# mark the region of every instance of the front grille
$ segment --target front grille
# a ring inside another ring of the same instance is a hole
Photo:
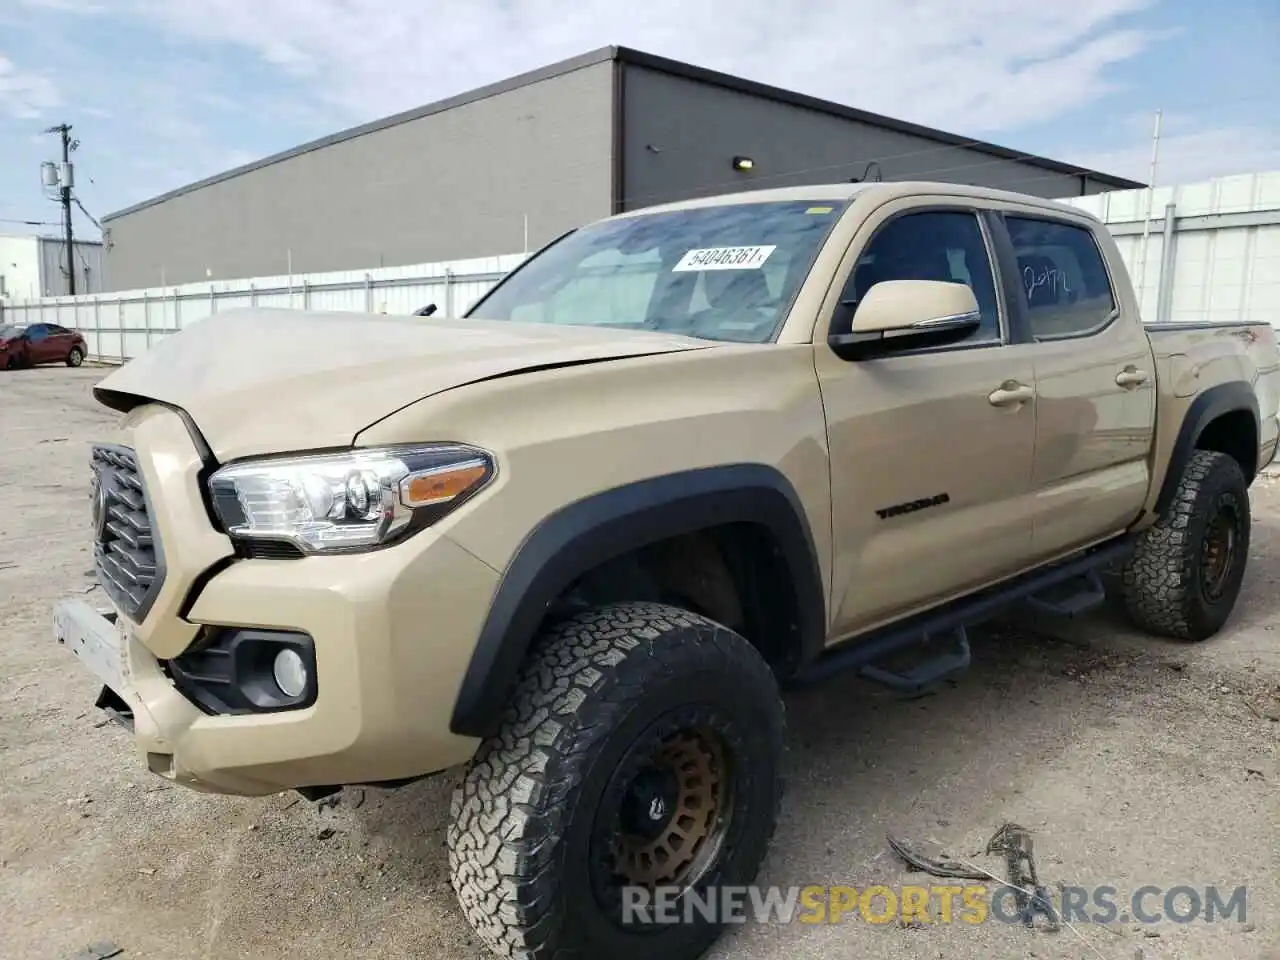
[[[162,583],[164,571],[162,553],[157,542],[142,475],[132,450],[120,446],[96,445],[92,452],[95,566],[100,585],[121,611],[132,620],[139,621],[145,617]]]

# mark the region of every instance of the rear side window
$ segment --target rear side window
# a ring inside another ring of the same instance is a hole
[[[1027,305],[1032,335],[1038,339],[1086,335],[1107,324],[1115,312],[1116,302],[1104,261],[1092,232],[1088,229],[1060,222],[1007,215],[1006,222],[1017,259],[1020,286]]]

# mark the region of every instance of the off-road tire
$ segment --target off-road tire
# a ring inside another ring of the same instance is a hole
[[[453,796],[447,841],[453,885],[465,916],[481,938],[498,956],[534,960],[689,960],[702,954],[718,937],[721,926],[696,914],[692,922],[624,926],[598,899],[591,862],[610,804],[622,795],[616,784],[636,750],[680,725],[715,722],[728,747],[732,812],[713,860],[693,888],[752,883],[774,832],[781,791],[784,717],[776,680],[762,657],[744,638],[705,617],[659,603],[633,602],[607,606],[575,616],[551,628],[534,646],[496,734],[484,740]]]
[[[78,367],[82,364],[84,357],[82,350],[78,347],[73,347],[67,356],[66,363],[67,367]]]
[[[1157,523],[1145,531],[1122,570],[1122,599],[1129,618],[1141,629],[1151,634],[1198,643],[1216,634],[1229,618],[1238,597],[1248,560],[1251,515],[1248,485],[1237,460],[1218,452],[1196,451],[1188,462],[1171,504]],[[1217,596],[1207,589],[1203,556],[1213,519],[1224,509],[1236,512],[1234,548]]]

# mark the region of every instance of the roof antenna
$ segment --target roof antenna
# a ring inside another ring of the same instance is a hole
[[[872,160],[866,166],[861,177],[853,177],[847,182],[856,183],[867,181],[874,166],[875,169],[874,182],[882,182],[882,173],[878,161]]]

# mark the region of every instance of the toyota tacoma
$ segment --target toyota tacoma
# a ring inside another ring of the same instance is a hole
[[[1191,643],[1213,637],[1233,612],[1249,555],[1251,482],[1276,451],[1280,356],[1267,323],[1144,323],[1116,243],[1097,219],[1070,206],[992,189],[929,183],[866,183],[736,193],[626,212],[568,232],[525,261],[459,318],[242,309],[207,319],[161,342],[96,385],[96,398],[123,418],[92,452],[95,571],[110,609],[72,598],[56,605],[54,633],[101,681],[100,705],[130,727],[142,764],[169,781],[212,793],[325,795],[347,785],[395,785],[461,766],[447,838],[452,881],[464,914],[492,950],[511,958],[693,958],[715,941],[721,921],[701,910],[656,924],[646,896],[690,896],[754,880],[779,812],[785,688],[849,669],[903,690],[922,690],[970,662],[967,627],[1016,602],[1068,616],[1114,598],[1142,631]]]

